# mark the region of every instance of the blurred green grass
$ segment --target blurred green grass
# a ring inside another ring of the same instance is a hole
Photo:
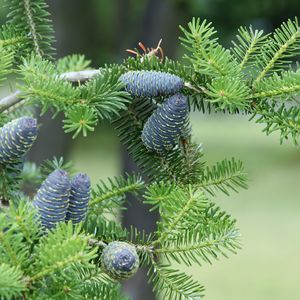
[[[195,140],[203,145],[206,160],[211,164],[226,157],[236,157],[244,161],[246,170],[249,174],[249,188],[229,197],[219,194],[216,200],[218,204],[237,219],[242,236],[243,249],[236,255],[230,255],[230,259],[222,258],[212,265],[194,266],[189,270],[206,288],[206,299],[211,300],[229,299],[234,300],[280,300],[284,299],[293,300],[300,299],[299,279],[300,275],[300,240],[299,236],[300,226],[300,151],[288,143],[279,146],[279,140],[276,134],[267,137],[261,132],[262,128],[240,116],[204,116],[200,114],[193,114],[192,119],[193,131]],[[120,151],[117,137],[113,131],[107,127],[103,127],[88,138],[76,140],[71,154],[71,158],[79,170],[88,172],[91,176],[93,183],[108,176],[118,175],[120,168]]]

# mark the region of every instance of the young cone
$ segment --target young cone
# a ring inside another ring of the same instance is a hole
[[[176,94],[165,101],[161,107],[157,109],[147,121],[143,128],[142,135],[142,140],[144,144],[149,150],[154,151],[160,154],[164,154],[173,149],[173,148],[178,142],[178,140],[184,128],[186,121],[188,113],[188,108],[187,99],[184,95],[180,94]]]
[[[134,246],[125,242],[115,241],[108,244],[104,249],[101,256],[101,264],[104,271],[106,273],[111,277],[117,280],[122,280],[130,277],[136,273],[139,267],[139,258],[137,254],[136,250]]]
[[[65,221],[68,205],[70,192],[70,183],[67,172],[63,170],[59,169],[51,173],[42,184],[38,191],[33,203],[38,210],[41,223],[43,227],[47,229],[51,229],[55,227],[58,222]]]
[[[67,211],[66,217],[66,221],[71,220],[75,224],[79,223],[85,219],[89,200],[90,200],[91,190],[91,186],[90,179],[88,175],[83,173],[78,173],[71,181],[71,188],[69,200],[69,205]]]
[[[184,84],[183,80],[178,76],[167,73],[156,71],[129,71],[121,76],[120,79],[125,85],[125,90],[135,97],[152,97],[172,95],[180,91]]]
[[[29,117],[21,117],[10,122],[5,125],[0,130],[0,164],[9,164],[14,162],[23,157],[24,154],[30,149],[37,137],[38,130],[37,129],[37,123],[36,119]]]

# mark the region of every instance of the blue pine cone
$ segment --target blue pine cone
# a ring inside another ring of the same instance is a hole
[[[152,97],[172,95],[178,92],[182,89],[184,84],[183,80],[179,77],[173,74],[156,71],[129,71],[121,76],[120,79],[125,85],[125,90],[133,96],[138,97]]]
[[[163,105],[156,110],[147,121],[144,126],[142,133],[142,140],[147,149],[151,151],[155,151],[160,154],[166,153],[174,148],[177,143],[186,122],[187,117],[188,113],[188,108],[187,99],[184,95],[180,94],[176,94],[167,99],[163,104]]]
[[[59,169],[57,169],[48,176],[39,189],[34,199],[33,204],[39,212],[39,218],[43,227],[47,229],[51,229],[55,227],[58,222],[65,221],[68,205],[70,192],[70,183],[68,175],[66,171]]]
[[[130,277],[136,273],[139,267],[139,259],[138,255],[134,246],[125,242],[115,241],[108,244],[104,249],[101,256],[101,264],[104,271],[107,274],[112,278],[118,280],[122,280]]]
[[[37,129],[37,123],[36,119],[29,117],[21,117],[10,122],[3,126],[0,130],[0,164],[7,164],[12,163],[21,158],[30,149],[37,137],[38,130]]]
[[[78,173],[71,181],[71,188],[69,200],[69,205],[67,211],[66,217],[66,221],[71,220],[73,224],[79,223],[85,219],[87,211],[88,203],[90,199],[91,193],[91,186],[90,179],[88,175],[83,173]]]

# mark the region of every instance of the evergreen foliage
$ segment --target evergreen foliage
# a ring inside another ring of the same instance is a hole
[[[51,20],[49,19],[50,15],[47,9],[48,7],[45,0],[5,0],[4,2],[8,9],[8,24],[13,25],[16,33],[16,37],[26,37],[26,39],[22,40],[23,46],[27,53],[31,51],[38,55],[50,58],[54,55],[54,50],[53,46],[54,40],[54,31]]]
[[[147,54],[125,59],[123,63],[104,66],[98,70],[90,70],[90,61],[81,55],[72,55],[53,61],[53,29],[44,0],[5,1],[9,10],[7,23],[0,28],[0,80],[2,85],[8,75],[17,69],[20,92],[0,100],[0,263],[0,299],[129,299],[121,293],[119,280],[133,275],[139,267],[146,267],[155,292],[163,299],[201,299],[205,289],[189,275],[178,270],[174,262],[188,266],[195,264],[212,263],[219,258],[236,252],[240,247],[240,235],[234,219],[214,204],[213,198],[218,191],[227,195],[247,186],[243,163],[234,158],[221,161],[212,166],[206,165],[201,145],[194,144],[187,114],[193,110],[209,113],[213,111],[248,114],[251,120],[265,125],[264,131],[268,134],[279,130],[281,141],[291,138],[295,145],[299,143],[299,124],[300,112],[297,102],[300,90],[299,65],[292,62],[299,53],[300,29],[297,19],[285,22],[272,34],[265,35],[262,31],[241,27],[230,50],[218,43],[217,33],[211,23],[194,18],[182,32],[181,41],[186,51],[182,62]],[[70,179],[74,174],[72,165],[61,158],[45,162],[40,167],[23,159],[37,135],[37,126],[32,116],[32,106],[38,106],[43,113],[50,110],[56,115],[61,111],[64,115],[63,128],[75,138],[81,133],[85,136],[100,122],[110,121],[117,130],[121,141],[141,169],[142,175],[127,175],[101,181],[92,188],[87,174],[80,174]],[[123,207],[129,193],[135,193],[142,202],[160,213],[156,231],[148,234],[133,227],[126,229],[120,225],[116,216]],[[40,185],[33,199],[22,192],[22,184],[27,181]]]

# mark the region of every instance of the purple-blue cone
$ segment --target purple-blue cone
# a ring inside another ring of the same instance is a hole
[[[66,221],[71,220],[74,225],[84,220],[86,216],[88,205],[90,199],[91,193],[91,186],[90,179],[88,175],[83,173],[78,173],[71,181],[71,187],[69,201],[69,205],[67,211],[66,217]]]
[[[122,280],[130,277],[136,273],[139,267],[139,259],[138,255],[134,246],[125,242],[115,241],[108,244],[104,249],[101,256],[101,265],[105,273],[111,277],[117,280]]]
[[[166,153],[174,148],[174,146],[178,144],[178,141],[186,122],[188,113],[188,108],[187,99],[184,95],[180,94],[176,94],[167,99],[151,116],[147,121],[144,126],[142,133],[142,140],[147,149],[162,154]]]
[[[120,77],[121,82],[125,85],[125,90],[133,96],[136,97],[152,97],[172,95],[178,92],[182,89],[184,84],[183,80],[179,77],[175,75],[158,71],[129,71]]]
[[[37,193],[33,202],[34,206],[35,206],[39,213],[39,218],[43,227],[47,229],[51,229],[55,227],[58,222],[65,221],[69,200],[70,190],[70,181],[67,172],[63,170],[59,169],[51,173],[45,180],[42,184]]]
[[[23,157],[31,147],[36,139],[38,131],[37,127],[37,123],[36,119],[29,117],[21,117],[10,122],[3,126],[0,130],[0,164],[7,164],[12,163]]]

